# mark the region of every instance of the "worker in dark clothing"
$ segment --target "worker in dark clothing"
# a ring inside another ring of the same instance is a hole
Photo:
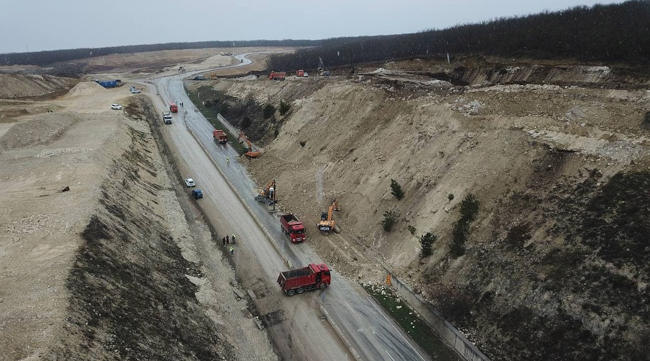
[[[226,239],[226,237],[222,237],[222,245],[225,246],[227,242]]]
[[[226,235],[225,239],[226,237],[226,243],[229,244],[230,243],[229,236],[230,235]]]

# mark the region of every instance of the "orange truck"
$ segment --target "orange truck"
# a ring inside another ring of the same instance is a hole
[[[213,131],[213,135],[214,141],[219,142],[217,143],[223,144],[227,143],[228,139],[227,136],[223,130],[218,130],[218,129]]]

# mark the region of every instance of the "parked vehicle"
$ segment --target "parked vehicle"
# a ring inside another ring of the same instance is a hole
[[[272,71],[269,75],[269,79],[272,80],[285,80],[286,74],[286,72],[274,72]]]
[[[111,107],[112,110],[122,110],[122,106],[119,104],[112,104]]]
[[[140,94],[141,92],[142,91],[133,86],[130,87],[130,92],[133,94]]]
[[[292,243],[299,243],[305,241],[306,237],[305,228],[303,224],[295,215],[291,214],[285,214],[280,216],[281,227],[284,233],[289,235],[290,239]]]
[[[178,107],[175,103],[171,103],[169,108],[171,113],[177,113],[178,111]]]
[[[228,138],[224,131],[222,130],[218,130],[218,129],[213,131],[213,137],[215,141],[221,144],[223,144],[227,143],[228,139]]]
[[[163,120],[164,124],[172,124],[172,117],[171,113],[167,112],[163,113]]]
[[[306,267],[287,271],[280,273],[277,281],[284,293],[288,296],[292,296],[295,294],[300,294],[306,291],[318,289],[325,289],[330,285],[331,281],[330,269],[324,264],[310,264]]]
[[[201,190],[199,189],[196,189],[192,190],[192,197],[197,200],[203,198],[203,194]]]
[[[305,75],[305,74],[304,70],[297,70],[296,72],[296,76],[299,77],[304,77]]]
[[[184,180],[186,186],[189,187],[194,187],[196,186],[195,182],[191,177],[190,179],[189,177]]]
[[[94,81],[105,88],[112,88],[117,87],[121,85],[121,80],[117,79],[113,80],[109,80],[105,81],[96,80]]]

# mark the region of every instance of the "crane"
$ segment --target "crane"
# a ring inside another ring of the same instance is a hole
[[[334,200],[328,209],[327,213],[323,212],[321,215],[321,220],[318,224],[318,228],[321,232],[328,233],[331,231],[336,231],[336,223],[333,218],[333,211],[339,211],[338,202]]]
[[[256,201],[265,203],[268,205],[273,205],[277,202],[276,193],[277,195],[276,180],[271,180],[273,181],[268,182],[264,188],[259,191],[258,195],[254,196]]]

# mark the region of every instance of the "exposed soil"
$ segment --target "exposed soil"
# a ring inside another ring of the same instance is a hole
[[[219,330],[206,314],[194,295],[200,290],[188,277],[202,277],[197,265],[184,259],[181,250],[169,233],[167,219],[158,215],[164,210],[159,207],[160,191],[165,184],[158,179],[158,170],[151,155],[156,146],[149,134],[133,128],[127,128],[132,143],[110,170],[111,176],[101,186],[100,207],[91,218],[81,235],[84,240],[65,284],[71,297],[64,330],[75,337],[67,337],[53,350],[57,356],[65,359],[86,358],[90,355],[100,355],[130,359],[146,359],[211,360],[217,358],[232,359],[233,348],[219,336]]]
[[[23,74],[0,74],[0,98],[9,99],[26,99],[24,98],[36,99],[53,98],[63,94],[77,83],[77,79],[47,75]]]
[[[2,188],[0,214],[0,327],[0,359],[14,360],[31,359],[168,359],[277,360],[266,334],[258,329],[247,310],[249,306],[226,259],[222,259],[209,228],[198,213],[182,199],[180,205],[174,187],[180,187],[175,175],[170,180],[147,121],[156,122],[158,113],[143,98],[131,98],[126,88],[105,89],[92,82],[81,82],[64,96],[47,101],[27,100],[7,100],[0,103],[1,110],[22,108],[26,111],[1,119],[0,128],[0,181]],[[110,110],[110,103],[136,104],[124,107],[126,112]]]
[[[544,69],[546,76],[518,73],[524,69],[486,72],[481,64],[445,81],[432,75],[442,70],[426,63],[414,73],[413,64],[389,63],[362,76],[299,79],[291,76],[284,83],[265,80],[221,80],[212,85],[215,97],[240,104],[279,104],[280,100],[289,101],[292,108],[277,126],[259,116],[252,118],[251,129],[279,129],[277,138],[264,131],[265,151],[261,158],[250,163],[250,170],[260,185],[276,178],[280,191],[280,206],[305,221],[310,243],[340,272],[362,280],[378,281],[385,277],[377,263],[385,263],[432,303],[495,360],[602,359],[632,360],[644,357],[648,336],[648,199],[646,190],[650,165],[650,134],[643,124],[650,102],[643,75],[623,79],[609,69],[548,64],[528,69]],[[477,217],[459,232],[465,240],[459,253],[451,253],[462,200],[471,192],[479,201]],[[334,198],[343,210],[333,215],[341,232],[322,236],[314,226]],[[430,231],[437,235],[432,256],[421,259],[418,236]],[[393,209],[401,214],[392,232],[385,232],[381,226],[383,212]],[[399,202],[390,194],[390,179],[398,180],[406,194]],[[460,80],[477,86],[458,86]]]

